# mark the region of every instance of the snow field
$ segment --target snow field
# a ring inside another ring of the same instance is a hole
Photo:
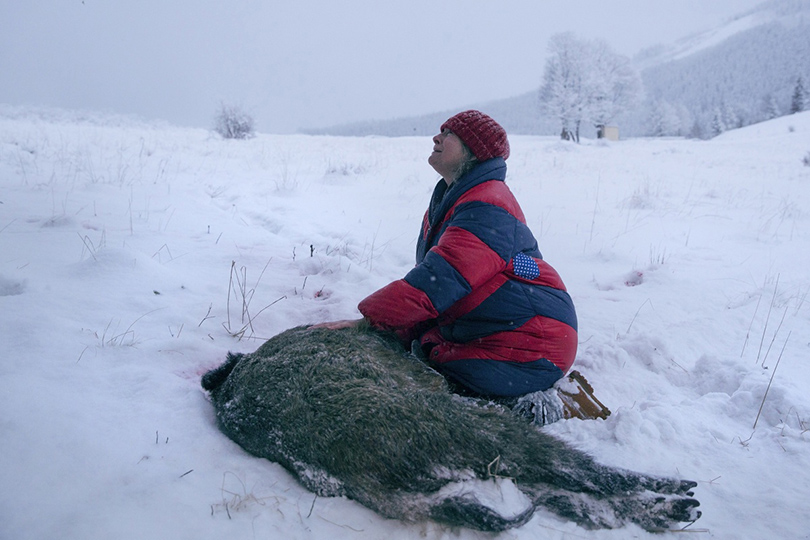
[[[267,338],[296,325],[357,316],[358,301],[411,268],[417,228],[437,177],[426,163],[430,138],[351,138],[260,135],[248,141],[223,141],[207,132],[118,120],[2,111],[0,125],[0,486],[0,538],[332,538],[485,538],[478,532],[388,521],[349,500],[315,498],[275,464],[249,456],[218,431],[198,377],[223,360],[227,351],[251,352]],[[546,259],[560,272],[577,306],[581,331],[577,364],[614,414],[605,421],[564,421],[545,428],[615,466],[697,480],[703,517],[690,528],[702,538],[809,538],[806,502],[810,496],[810,374],[809,229],[810,168],[801,163],[810,148],[810,112],[725,133],[714,140],[644,139],[575,145],[544,137],[513,137],[507,182],[518,198]],[[541,511],[529,524],[500,538],[646,538],[641,529],[588,532]]]

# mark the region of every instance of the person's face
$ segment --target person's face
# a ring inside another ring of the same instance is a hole
[[[465,158],[464,145],[460,138],[446,129],[439,134],[433,137],[433,151],[428,159],[429,164],[442,176],[448,184],[452,183],[455,179],[455,174],[458,169]]]

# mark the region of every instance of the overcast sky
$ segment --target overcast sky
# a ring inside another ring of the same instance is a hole
[[[759,4],[763,0],[505,0],[497,3],[490,0],[400,0],[394,3],[377,0],[101,0],[0,0],[0,103],[100,110],[164,119],[182,125],[209,127],[220,102],[237,104],[254,114],[258,131],[281,133],[354,121],[391,118],[431,112],[522,94],[540,86],[549,36],[568,29],[580,36],[606,39],[617,52],[631,56],[651,45],[666,43],[715,26]]]

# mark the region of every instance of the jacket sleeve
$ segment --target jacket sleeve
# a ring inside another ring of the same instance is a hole
[[[428,252],[423,260],[402,279],[396,281],[377,291],[362,301],[358,307],[363,315],[376,327],[392,330],[405,330],[425,321],[438,317],[458,301],[505,269],[511,259],[517,220],[502,208],[483,202],[461,203],[454,211],[437,245]]]

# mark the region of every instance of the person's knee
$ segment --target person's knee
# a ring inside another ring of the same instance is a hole
[[[492,397],[515,397],[533,392],[544,391],[551,387],[563,376],[563,372],[552,363],[544,359],[528,363],[520,363],[483,359],[470,359],[468,360],[457,360],[442,364],[438,364],[434,367],[449,380],[478,395]]]

